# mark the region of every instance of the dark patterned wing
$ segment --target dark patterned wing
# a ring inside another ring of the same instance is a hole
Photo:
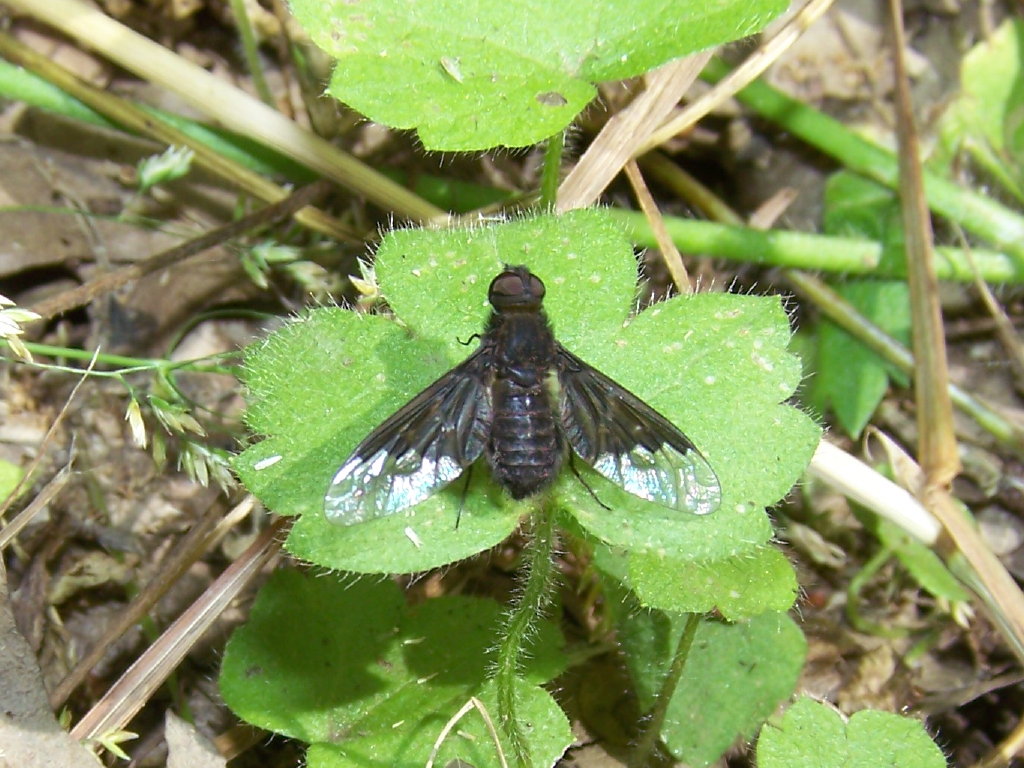
[[[397,513],[426,499],[457,478],[483,451],[491,418],[491,407],[487,382],[491,353],[490,348],[482,347],[468,359],[445,374],[391,416],[364,439],[336,473],[325,495],[325,512],[331,523],[349,525]]]
[[[556,362],[560,387],[560,418],[562,427],[573,450],[599,473],[633,495],[669,508],[701,515],[713,512],[721,503],[721,488],[714,470],[689,439],[667,419],[623,387],[560,346]]]

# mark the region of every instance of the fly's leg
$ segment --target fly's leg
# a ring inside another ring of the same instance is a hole
[[[467,496],[473,470],[473,464],[470,464],[464,474],[465,479],[460,496],[460,501],[455,525],[455,529],[458,530],[465,501]]]
[[[568,457],[570,469],[575,476],[592,497],[601,507],[607,511],[611,511],[611,508],[602,501],[590,485],[580,473],[575,464],[575,455],[571,450]]]

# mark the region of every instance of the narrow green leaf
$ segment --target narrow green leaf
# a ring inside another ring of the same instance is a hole
[[[933,595],[957,602],[969,601],[970,596],[965,589],[949,570],[938,555],[925,545],[894,524],[876,516],[872,516],[871,524],[876,534],[882,542],[892,549],[914,579],[925,589]]]
[[[22,68],[0,59],[0,95],[7,99],[19,101],[71,118],[102,127],[113,127],[112,123],[84,104],[42,78]]]

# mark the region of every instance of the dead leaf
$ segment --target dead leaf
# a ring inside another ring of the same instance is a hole
[[[168,755],[167,768],[226,768],[226,758],[222,757],[210,741],[190,724],[168,710],[165,721],[165,737],[168,747]]]
[[[40,671],[31,648],[17,630],[11,609],[6,581],[6,572],[0,562],[0,712],[5,713],[0,719],[0,768],[24,768],[28,766],[46,766],[50,768],[79,768],[100,764],[94,755],[61,728],[49,707]]]

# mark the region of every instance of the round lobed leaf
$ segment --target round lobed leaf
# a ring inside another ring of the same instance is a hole
[[[375,121],[398,129],[415,129],[427,150],[460,151],[532,145],[564,129],[596,95],[594,83],[636,76],[676,58],[757,32],[788,6],[781,0],[716,0],[712,2],[669,0],[600,0],[548,2],[541,0],[422,0],[414,4],[398,0],[291,0],[291,10],[315,43],[337,60],[329,93]]]
[[[408,608],[399,587],[390,581],[344,583],[333,577],[314,577],[291,571],[277,571],[257,596],[249,622],[234,633],[225,650],[220,685],[225,702],[249,723],[311,743],[306,764],[315,768],[373,765],[422,766],[444,724],[473,696],[481,698],[493,718],[497,708],[489,675],[502,607],[491,600],[448,595]],[[538,725],[526,734],[535,755],[552,765],[572,740],[565,717],[549,694],[538,686],[559,674],[565,667],[558,630],[548,622],[539,623],[518,688],[523,712]],[[440,753],[439,765],[462,759],[476,765],[496,764],[493,745],[478,713],[467,714]]]
[[[346,527],[331,526],[323,517],[323,497],[329,481],[359,439],[471,351],[463,342],[483,329],[488,283],[505,262],[526,264],[547,283],[546,309],[561,343],[656,407],[693,439],[718,473],[724,492],[721,509],[704,517],[673,512],[632,496],[580,466],[602,503],[598,503],[571,472],[564,472],[552,491],[561,506],[590,535],[635,552],[666,553],[688,560],[714,560],[758,547],[772,536],[764,509],[786,493],[808,461],[819,436],[818,428],[801,412],[780,402],[792,393],[800,377],[799,361],[786,351],[789,323],[778,299],[708,294],[676,299],[651,307],[624,327],[634,303],[636,268],[631,246],[602,211],[591,210],[452,231],[400,230],[384,238],[375,267],[381,291],[412,335],[389,319],[359,316],[338,308],[317,309],[254,347],[246,357],[251,429],[268,437],[240,455],[235,465],[246,484],[275,512],[300,515],[286,544],[292,553],[319,565],[362,572],[413,572],[446,564],[497,544],[513,530],[524,507],[507,503],[481,466],[464,492],[461,480],[405,513]]]
[[[879,766],[892,766],[900,768],[944,768],[947,764],[941,750],[929,736],[920,721],[888,712],[865,710],[855,713],[845,723],[843,716],[831,706],[803,697],[792,704],[778,726],[769,725],[762,729],[757,748],[757,763],[762,768],[875,768]]]

